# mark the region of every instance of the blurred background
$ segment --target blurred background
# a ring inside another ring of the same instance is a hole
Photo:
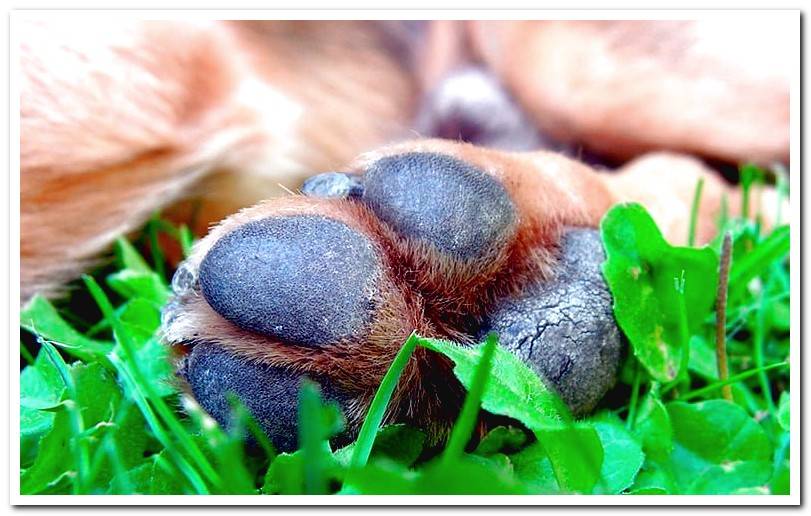
[[[509,151],[546,150],[561,152],[608,171],[650,151],[668,151],[697,157],[734,182],[739,164],[749,162],[767,166],[788,163],[792,20],[768,15],[755,17],[733,14],[696,20],[620,21],[142,21],[119,17],[55,17],[27,20],[20,29],[22,262],[24,290],[30,292],[74,276],[76,267],[110,243],[112,236],[137,228],[157,209],[191,224],[196,234],[204,234],[212,223],[254,202],[295,191],[309,174],[341,168],[360,153],[394,142],[423,137],[446,138]]]

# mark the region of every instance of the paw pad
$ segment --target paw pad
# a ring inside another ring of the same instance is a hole
[[[510,196],[498,181],[478,168],[452,157],[433,153],[409,153],[381,159],[367,170],[362,201],[383,221],[390,225],[400,236],[429,244],[439,251],[460,260],[481,259],[504,244],[511,232],[516,215]]]
[[[372,244],[367,238],[341,222],[320,216],[291,216],[256,220],[239,227],[218,241],[207,254],[200,265],[199,277],[203,296],[216,312],[239,327],[292,344],[317,347],[332,344],[357,335],[370,320],[374,309],[375,281],[380,272],[380,265]]]
[[[226,425],[229,412],[225,396],[229,390],[242,399],[278,448],[291,449],[296,426],[297,388],[304,375],[321,382],[325,395],[341,402],[355,431],[393,356],[413,329],[426,336],[471,342],[490,330],[498,331],[502,344],[516,353],[556,390],[577,415],[591,410],[615,380],[621,349],[620,335],[613,318],[612,301],[599,269],[604,257],[598,231],[568,228],[558,243],[562,222],[533,225],[543,211],[527,213],[533,206],[512,182],[509,190],[501,183],[506,176],[444,154],[408,153],[382,158],[367,167],[364,175],[328,173],[313,177],[301,190],[308,196],[270,202],[237,214],[196,253],[174,281],[177,294],[165,319],[173,342],[192,344],[180,370],[196,398],[215,419]],[[423,349],[417,350],[390,405],[390,419],[444,432],[451,426],[463,394],[447,361]]]

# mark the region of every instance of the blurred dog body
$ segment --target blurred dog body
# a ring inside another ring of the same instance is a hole
[[[192,195],[204,199],[197,232],[238,209],[296,188],[310,173],[339,169],[362,152],[417,136],[440,136],[508,150],[551,149],[575,155],[585,148],[620,163],[648,151],[668,150],[728,161],[786,162],[788,155],[788,82],[779,34],[761,25],[758,55],[732,45],[714,45],[725,26],[684,22],[145,22],[70,18],[56,22],[35,20],[24,25],[21,50],[21,300],[38,293],[52,294],[82,271],[115,237],[138,227],[155,210]],[[684,189],[673,198],[689,199],[694,184],[676,178],[671,185],[647,181],[650,188]],[[626,198],[637,198],[641,183],[626,181]],[[668,168],[667,155],[659,155],[657,166]]]

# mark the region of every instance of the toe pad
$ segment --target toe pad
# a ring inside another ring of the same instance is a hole
[[[217,241],[202,261],[199,273],[201,289],[206,300],[216,312],[240,327],[278,339],[286,343],[315,347],[327,345],[358,334],[372,318],[377,280],[380,274],[380,263],[371,242],[364,236],[341,222],[319,216],[294,216],[262,219],[241,226]]]
[[[380,219],[388,224],[403,237],[428,243],[441,252],[461,260],[481,258],[504,243],[512,228],[515,217],[515,210],[508,193],[496,179],[474,166],[449,156],[431,153],[409,153],[380,159],[366,171],[365,188],[362,199]]]
[[[296,450],[298,421],[297,411],[298,393],[303,375],[291,371],[254,362],[236,356],[211,343],[196,344],[181,370],[181,374],[189,384],[195,398],[206,411],[226,429],[231,425],[231,409],[227,393],[232,393],[245,405],[261,428],[273,443],[278,452]],[[325,379],[317,379],[324,398],[342,404],[346,401]]]

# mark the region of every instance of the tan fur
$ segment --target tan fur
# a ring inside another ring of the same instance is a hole
[[[211,177],[196,187],[205,200],[199,230],[238,209],[297,187],[303,178],[316,171],[338,167],[358,153],[405,134],[416,82],[396,51],[386,46],[392,36],[372,22],[303,22],[215,23],[90,21],[72,17],[57,21],[25,23],[21,55],[21,297],[23,302],[36,292],[51,293],[61,284],[73,278],[116,237],[139,226],[151,212],[182,196],[205,175]]]
[[[637,201],[647,206],[670,240],[676,242],[686,233],[689,208],[698,177],[705,180],[701,217],[710,221],[717,215],[723,193],[728,196],[733,209],[737,194],[695,160],[665,154],[645,156],[614,175],[596,172],[578,162],[549,152],[508,153],[440,140],[420,140],[390,146],[362,155],[348,168],[360,174],[380,158],[407,152],[436,152],[451,155],[482,168],[506,187],[518,214],[514,229],[505,242],[481,260],[457,262],[421,244],[403,239],[377,219],[369,209],[355,201],[294,196],[264,202],[227,218],[197,244],[185,265],[195,274],[203,258],[217,241],[244,224],[267,217],[317,214],[338,220],[367,236],[373,242],[384,269],[377,281],[377,309],[367,329],[347,340],[325,348],[310,348],[286,344],[237,327],[215,312],[196,289],[179,296],[178,316],[164,328],[164,338],[182,349],[198,342],[214,342],[246,359],[307,373],[325,375],[352,398],[347,412],[350,428],[356,430],[382,378],[403,342],[411,332],[469,343],[473,336],[465,333],[467,323],[486,313],[491,302],[508,293],[517,293],[531,281],[546,277],[554,264],[559,236],[565,226],[596,227],[605,211],[616,202]],[[463,392],[450,371],[450,364],[438,355],[418,349],[408,366],[389,407],[388,420],[413,423],[429,430],[431,439],[444,438],[454,418]],[[714,224],[702,222],[698,229],[698,241],[705,242],[713,235]],[[652,188],[652,181],[665,181],[669,188]],[[771,221],[773,210],[765,209],[766,223]]]
[[[737,19],[719,17],[693,21],[583,21],[469,22],[470,35],[481,57],[501,78],[533,116],[541,128],[557,138],[581,144],[600,153],[626,159],[648,151],[668,149],[739,162],[752,160],[765,164],[789,159],[789,74],[794,63],[788,61],[790,28],[775,18]]]
[[[150,213],[192,193],[204,201],[195,229],[198,234],[237,209],[294,190],[308,174],[341,167],[359,153],[406,137],[422,92],[433,88],[446,72],[469,61],[472,50],[502,79],[544,130],[612,155],[630,157],[651,149],[668,148],[728,159],[786,160],[788,149],[788,88],[775,31],[741,48],[718,47],[720,33],[752,39],[744,27],[724,21],[723,28],[691,22],[438,22],[430,26],[425,41],[415,46],[399,22],[147,22],[71,17],[21,25],[21,302],[38,292],[50,294],[83,271],[114,238],[140,226]],[[560,220],[592,225],[611,200],[645,198],[642,187],[667,192],[672,181],[680,193],[657,200],[658,218],[673,217],[677,226],[686,212],[668,213],[669,208],[683,208],[692,188],[665,160],[645,161],[634,170],[651,170],[651,177],[632,181],[592,181],[567,170],[579,167],[550,154],[490,158],[486,151],[448,149],[483,165],[494,159],[503,167],[527,170],[523,190],[513,192],[522,204],[537,204],[535,229],[550,236]],[[187,204],[169,211],[182,219],[190,209]],[[675,227],[667,231],[681,239],[686,232]],[[712,222],[703,217],[700,231],[705,232]],[[701,169],[699,163],[678,169]],[[571,200],[585,195],[587,203]]]

